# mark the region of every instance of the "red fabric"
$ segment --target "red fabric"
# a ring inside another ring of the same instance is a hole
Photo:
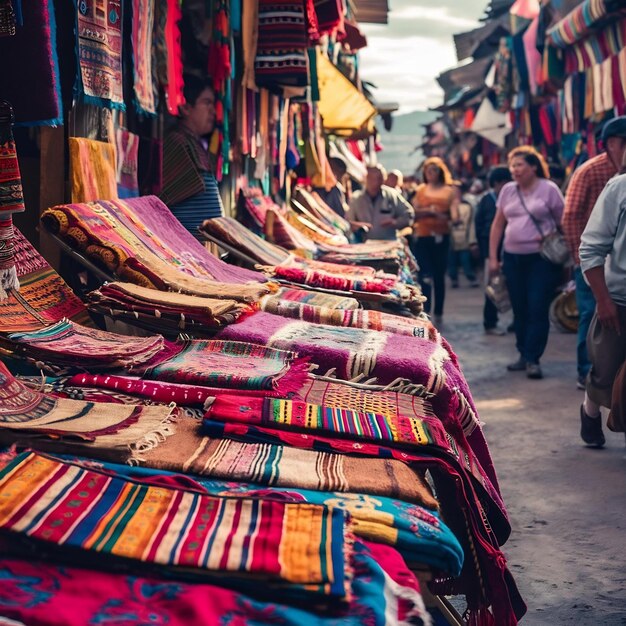
[[[318,43],[321,36],[319,28],[318,18],[315,9],[314,0],[305,0],[305,16],[309,41],[312,46]]]
[[[182,48],[181,41],[181,35],[179,23],[182,18],[182,12],[178,0],[168,0],[165,34],[167,51],[167,85],[165,86],[167,107],[170,114],[176,116],[178,115],[178,107],[185,103],[183,92],[184,83],[183,78]]]

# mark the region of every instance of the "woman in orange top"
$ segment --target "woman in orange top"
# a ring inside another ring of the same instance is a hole
[[[413,252],[420,266],[420,284],[424,295],[427,299],[425,310],[430,314],[432,293],[434,290],[434,321],[440,323],[442,318],[445,295],[445,278],[449,253],[450,223],[458,221],[458,202],[452,184],[452,177],[443,160],[437,157],[431,157],[424,162],[423,169],[424,182],[418,186],[412,200],[415,211],[416,219],[414,227]]]

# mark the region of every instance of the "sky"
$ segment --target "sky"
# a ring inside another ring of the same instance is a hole
[[[388,25],[360,24],[360,28],[367,37],[368,46],[360,51],[360,78],[372,83],[378,88],[373,92],[379,102],[395,102],[400,105],[399,114],[417,110],[424,110],[442,104],[443,92],[435,79],[441,72],[458,65],[452,34],[468,31],[480,26],[479,20],[488,4],[488,0],[389,0],[390,8]]]

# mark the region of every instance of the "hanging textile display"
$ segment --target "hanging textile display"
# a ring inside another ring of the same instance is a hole
[[[133,75],[135,102],[139,113],[154,115],[156,111],[155,97],[153,84],[152,61],[152,37],[154,21],[154,2],[150,0],[132,0],[132,28],[131,39],[132,43]]]
[[[122,71],[122,0],[94,0],[90,2],[78,0],[76,26],[78,59],[77,92],[83,97],[85,102],[99,106],[124,110]]]
[[[184,103],[183,86],[183,71],[181,37],[179,24],[182,17],[182,13],[179,0],[155,0],[155,9],[153,39],[153,56],[152,61],[155,85],[159,85],[164,89],[167,108],[170,115],[178,116],[178,107]]]
[[[139,197],[138,176],[138,160],[139,136],[134,134],[123,128],[116,129],[116,177],[118,197],[122,198]]]
[[[12,107],[6,102],[0,100],[0,300],[6,299],[10,289],[19,290],[19,283],[15,264],[14,249],[14,233],[12,219],[12,213],[25,211],[20,172],[15,143],[11,128],[13,117]]]
[[[56,41],[55,13],[52,0],[24,2],[24,25],[19,28],[13,37],[0,38],[0,57],[4,60],[19,60],[19,62],[5,62],[0,73],[0,97],[9,98],[13,106],[16,125],[61,125],[63,116]],[[2,7],[4,3],[0,2],[0,22],[2,22]],[[33,97],[33,86],[36,86],[36,97]]]
[[[304,6],[302,0],[259,0],[259,18],[257,52],[255,61],[256,81],[258,85],[273,86],[287,85],[292,86],[306,86],[308,82],[307,58],[306,51],[308,44],[305,22]]]
[[[111,200],[117,198],[115,149],[113,144],[76,137],[69,137],[71,184],[71,196],[73,202],[90,202],[98,200]]]

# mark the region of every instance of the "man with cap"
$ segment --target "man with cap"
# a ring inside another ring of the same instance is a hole
[[[577,388],[585,389],[585,380],[591,366],[587,353],[586,342],[587,334],[596,305],[593,293],[585,281],[581,270],[578,250],[580,245],[581,237],[595,203],[606,184],[618,171],[622,162],[623,140],[626,135],[626,116],[614,118],[605,124],[600,135],[605,151],[585,162],[574,171],[566,193],[562,225],[569,247],[575,261],[574,276],[576,287],[576,299],[579,316],[577,350]]]
[[[582,439],[588,446],[602,447],[605,442],[601,421],[600,406],[611,407],[611,395],[616,375],[626,358],[626,174],[622,173],[609,181],[597,199],[581,237],[579,251],[580,267],[597,303],[587,337],[587,348],[591,366],[586,382],[585,398],[580,410]],[[603,138],[609,158],[625,173],[624,164],[626,153],[626,116],[609,121],[603,133]]]

